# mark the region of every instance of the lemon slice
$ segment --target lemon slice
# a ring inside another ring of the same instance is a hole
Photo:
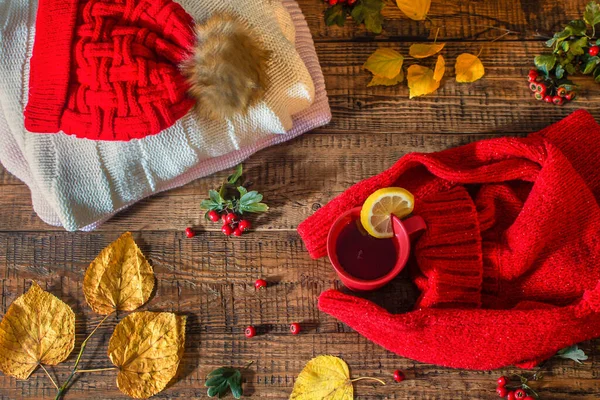
[[[369,196],[362,207],[360,216],[362,225],[371,236],[378,238],[389,238],[393,237],[393,232],[391,214],[399,218],[403,218],[409,215],[413,211],[414,205],[414,197],[410,192],[405,189],[397,187],[391,187],[378,190]]]

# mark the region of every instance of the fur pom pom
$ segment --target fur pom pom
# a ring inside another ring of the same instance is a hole
[[[196,26],[197,41],[194,50],[193,57],[183,64],[182,70],[190,85],[189,94],[197,100],[196,110],[200,116],[207,117],[214,120],[228,119],[236,115],[245,113],[249,107],[253,105],[263,97],[268,86],[267,65],[270,56],[270,52],[262,48],[260,44],[253,36],[253,32],[239,20],[228,14],[216,14],[202,24]]]

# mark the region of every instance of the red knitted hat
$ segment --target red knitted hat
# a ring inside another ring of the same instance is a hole
[[[97,140],[127,140],[155,134],[170,126],[189,111],[195,102],[185,94],[188,87],[177,66],[189,56],[195,41],[192,19],[181,6],[170,0],[39,0],[29,86],[29,99],[25,112],[25,126],[28,131],[40,133],[55,133],[61,130],[69,134]]]
[[[301,224],[298,229],[311,255],[315,258],[326,255],[326,235],[335,217],[346,210],[361,205],[370,194],[381,187],[404,186],[416,196],[414,213],[426,219],[428,230],[416,243],[413,279],[422,293],[413,312],[394,315],[366,300],[332,290],[324,292],[319,299],[319,309],[339,319],[369,339],[400,355],[421,361],[450,367],[487,370],[514,364],[530,366],[555,354],[559,349],[600,336],[600,170],[600,127],[586,111],[578,111],[562,121],[526,138],[504,138],[482,141],[437,153],[406,155],[387,171],[357,184],[335,199]]]

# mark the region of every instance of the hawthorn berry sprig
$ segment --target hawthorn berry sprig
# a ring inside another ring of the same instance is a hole
[[[246,231],[251,228],[251,223],[247,220],[241,218],[244,213],[259,213],[268,211],[268,206],[262,202],[264,196],[256,191],[248,191],[244,184],[243,168],[241,164],[236,167],[236,171],[224,182],[218,190],[209,190],[209,199],[202,201],[201,208],[206,211],[205,218],[213,222],[223,221],[222,232],[227,236],[233,235],[240,236]]]
[[[530,71],[529,78],[530,88],[534,93],[536,99],[559,105],[574,99],[576,95],[576,86],[567,78],[571,75],[581,74],[593,76],[595,81],[600,83],[600,56],[600,40],[596,36],[596,25],[600,23],[600,6],[595,0],[587,4],[583,19],[570,21],[562,31],[555,33],[553,37],[546,42],[546,46],[552,49],[552,53],[536,56],[534,60],[537,70]]]

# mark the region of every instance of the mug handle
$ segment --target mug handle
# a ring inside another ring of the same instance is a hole
[[[412,235],[420,231],[428,229],[424,220],[421,216],[413,216],[405,220],[402,220],[402,224],[403,224],[408,234],[408,235]]]

